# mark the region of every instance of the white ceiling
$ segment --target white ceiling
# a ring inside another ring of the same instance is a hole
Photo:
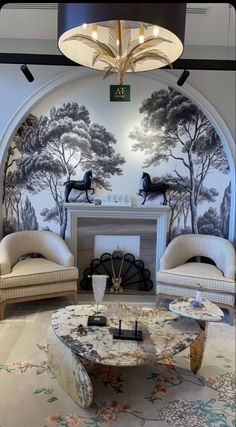
[[[214,46],[235,46],[235,11],[234,7],[227,3],[187,3],[185,45]],[[28,39],[57,40],[57,3],[6,3],[0,11],[0,39]],[[1,40],[0,41],[0,52],[1,50]]]

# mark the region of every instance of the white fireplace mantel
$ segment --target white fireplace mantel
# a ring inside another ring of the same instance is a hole
[[[96,218],[96,220],[100,218],[105,222],[108,219],[130,219],[128,220],[142,219],[145,221],[152,220],[156,220],[156,271],[158,271],[160,267],[160,259],[163,254],[166,247],[166,243],[169,219],[170,207],[166,206],[151,207],[149,206],[128,207],[120,206],[109,207],[92,205],[82,205],[74,202],[72,203],[65,203],[64,205],[67,209],[67,218],[66,241],[75,258],[75,263],[77,266],[77,236],[78,218]]]

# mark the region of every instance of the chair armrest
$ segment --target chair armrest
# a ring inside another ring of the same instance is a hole
[[[226,278],[233,280],[235,280],[236,267],[235,258],[235,253],[233,248],[232,246],[232,251],[222,251],[220,255],[220,258],[217,263],[216,261],[218,267],[221,268],[223,273]]]
[[[10,259],[6,250],[3,249],[0,243],[0,274],[1,276],[7,274],[11,272],[11,264]]]
[[[168,254],[164,253],[160,260],[160,270],[167,270],[175,267],[175,258]]]
[[[223,273],[224,277],[225,277],[231,280],[235,280],[236,262],[236,255],[235,250],[233,244],[229,241],[223,238],[218,242],[216,241],[214,246],[214,250],[209,256],[215,263],[218,269]]]
[[[67,245],[65,242],[63,242],[65,241],[58,236],[57,235],[58,239],[56,250],[50,251],[50,259],[53,261],[57,262],[57,263],[66,267],[73,267],[74,265],[74,257],[72,253],[70,251]]]
[[[179,243],[178,238],[174,238],[169,244],[160,260],[160,270],[166,270],[174,268],[178,265],[185,263],[188,258],[186,251],[186,249],[183,244]]]
[[[55,261],[62,265],[66,267],[74,267],[74,257],[72,253],[67,248],[67,253],[65,250],[63,254],[57,254],[57,259],[55,259]]]
[[[236,271],[235,266],[231,265],[232,266],[227,266],[226,272],[225,277],[231,279],[235,281]]]

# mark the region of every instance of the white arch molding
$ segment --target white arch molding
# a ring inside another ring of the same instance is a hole
[[[189,84],[185,83],[184,87],[179,87],[176,83],[177,77],[164,70],[158,70],[158,74],[154,71],[143,73],[137,73],[134,78],[147,78],[158,81],[171,86],[192,100],[203,112],[217,131],[224,146],[228,160],[230,169],[232,191],[231,196],[230,222],[229,239],[235,242],[235,194],[236,190],[235,175],[235,144],[232,135],[221,116],[212,104],[199,92]],[[85,79],[97,76],[101,79],[101,73],[85,68],[78,68],[76,67],[56,77],[40,87],[25,100],[8,123],[2,135],[0,149],[0,171],[1,175],[0,190],[0,198],[2,195],[2,187],[3,173],[7,149],[20,125],[36,105],[54,91],[66,85],[79,80],[81,82]],[[0,235],[2,235],[2,217],[3,209],[0,209]]]

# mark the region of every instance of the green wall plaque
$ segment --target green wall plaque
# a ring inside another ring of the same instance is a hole
[[[129,102],[130,100],[130,85],[110,85],[110,101]]]

